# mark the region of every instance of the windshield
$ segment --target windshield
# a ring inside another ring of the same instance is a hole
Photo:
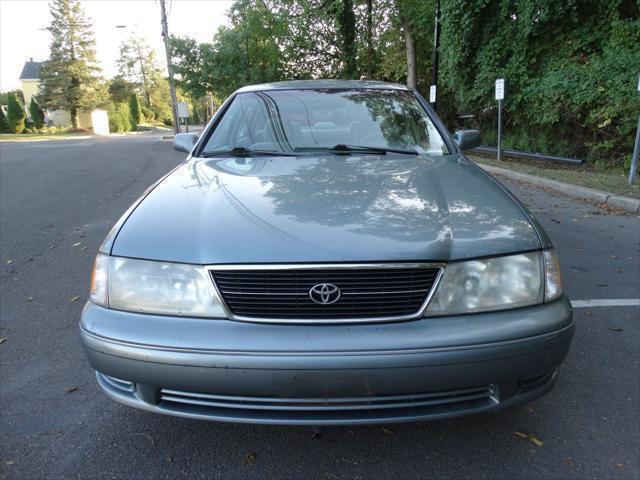
[[[443,140],[415,95],[409,91],[370,89],[344,90],[317,90],[281,90],[240,93],[235,98],[209,138],[202,152],[204,156],[231,151],[278,152],[284,153],[335,150],[345,151],[345,146],[357,148],[366,147],[394,150],[404,150],[432,154],[448,154]]]

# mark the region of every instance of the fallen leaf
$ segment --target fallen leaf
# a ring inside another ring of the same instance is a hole
[[[66,387],[64,388],[65,392],[70,393],[74,392],[78,390],[78,387],[76,386],[72,386],[74,387]]]
[[[250,452],[245,455],[244,462],[246,464],[254,464],[256,460],[257,456],[258,455],[254,452]]]
[[[530,435],[529,436],[529,440],[535,444],[536,445],[540,447],[544,445],[544,442],[534,435],[532,434]]]
[[[620,469],[624,468],[624,463],[618,463],[614,465],[616,468]]]
[[[3,336],[0,336],[0,344],[1,344],[7,341],[8,338]]]
[[[564,463],[568,466],[573,466],[573,462],[571,458],[569,457],[567,457],[564,461]]]
[[[86,246],[83,246],[82,245],[81,250],[85,250],[89,247]]]
[[[78,242],[74,244],[73,243],[72,247],[80,246],[81,244],[81,242]]]
[[[30,302],[34,300],[34,297],[30,296],[25,299],[27,300],[25,301]]]
[[[11,264],[14,262],[10,259],[5,263],[10,264]]]
[[[387,434],[391,434],[393,432],[388,429],[384,427],[382,427],[382,431]]]
[[[513,433],[515,434],[515,436],[521,439],[526,439],[530,441],[536,445],[540,447],[544,445],[544,442],[539,439],[538,437],[533,434],[529,434],[522,432],[517,431]]]
[[[51,245],[50,244],[49,249],[55,249],[55,245]]]
[[[10,460],[5,461],[5,464],[8,465],[13,465],[14,463],[14,461]]]
[[[79,300],[79,296],[72,296],[70,299],[71,302],[75,302]]]
[[[165,458],[165,463],[172,463],[173,459],[172,456],[167,455]]]

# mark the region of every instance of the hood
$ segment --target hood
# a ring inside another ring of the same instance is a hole
[[[373,261],[444,261],[540,249],[540,239],[527,214],[501,187],[480,169],[462,156],[328,156],[191,159],[159,183],[129,215],[112,243],[112,255],[200,264]]]

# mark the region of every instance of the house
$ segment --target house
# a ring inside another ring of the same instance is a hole
[[[32,57],[24,65],[19,78],[22,84],[22,89],[24,97],[27,114],[29,116],[28,109],[32,98],[38,94],[40,83],[39,73],[43,62],[34,61]],[[71,116],[68,111],[47,109],[45,112],[48,124],[56,126],[71,126]],[[79,128],[92,129],[92,116],[91,112],[79,112]]]

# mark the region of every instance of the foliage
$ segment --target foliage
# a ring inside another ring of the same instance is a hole
[[[3,108],[0,107],[0,133],[9,133],[9,125]]]
[[[31,121],[36,129],[41,129],[44,125],[45,116],[43,110],[39,106],[35,99],[32,96],[29,107],[29,111],[31,119]]]
[[[124,102],[120,102],[118,103],[109,103],[107,110],[109,121],[109,128],[111,133],[119,133],[133,130],[133,126],[131,122],[131,115],[128,103]]]
[[[631,153],[640,100],[635,88],[640,67],[640,23],[637,0],[576,0],[532,2],[528,0],[442,0],[441,39],[438,86],[438,112],[451,130],[460,126],[459,114],[475,114],[470,126],[482,128],[487,143],[495,142],[496,104],[493,95],[495,78],[507,78],[507,93],[504,105],[505,147],[582,157],[621,165]],[[171,38],[171,48],[179,83],[194,105],[208,93],[222,99],[243,85],[282,80],[314,78],[367,78],[406,83],[407,63],[404,26],[411,32],[416,52],[418,90],[426,94],[432,81],[435,0],[235,0],[229,11],[229,26],[218,29],[211,43],[200,44],[189,38]]]
[[[493,81],[501,76],[507,79],[507,94],[504,103],[506,146],[597,159],[620,158],[632,149],[636,116],[640,106],[634,87],[640,67],[640,21],[630,2],[575,0],[560,2],[532,2],[525,0],[449,0],[443,4],[442,68],[445,87],[453,96],[447,110],[477,112],[478,124],[491,135],[495,124],[495,102],[493,98]]]
[[[167,79],[163,77],[161,71],[156,62],[156,52],[140,37],[132,34],[127,40],[122,42],[120,48],[120,56],[117,61],[119,72],[118,81],[126,83],[130,89],[136,91],[140,98],[142,105],[153,112],[153,117],[163,119],[172,117],[169,86]],[[126,96],[127,102],[130,96],[130,91]],[[123,86],[119,82],[116,87]]]
[[[147,107],[143,105],[142,104],[141,109],[143,116],[145,122],[152,122],[155,120],[155,116],[154,112]]]
[[[129,105],[131,121],[133,129],[136,129],[137,125],[138,125],[144,122],[144,118],[141,107],[140,101],[136,92],[134,91],[130,94]]]
[[[90,110],[103,104],[106,98],[105,87],[99,76],[100,70],[96,63],[94,34],[91,29],[91,24],[84,16],[79,0],[52,0],[50,6],[51,22],[48,29],[52,37],[49,59],[42,65],[40,72],[40,93],[37,100],[44,108],[63,109],[70,111],[74,128],[78,127],[78,111],[83,110]]]
[[[4,92],[0,92],[0,105],[7,105],[8,103],[8,98],[11,93],[15,94],[20,102],[24,104],[24,95],[21,89],[15,89],[15,90]]]
[[[131,94],[134,90],[134,85],[126,80],[121,76],[117,75],[110,81],[108,89],[109,95],[112,102],[117,103],[125,102],[129,101]]]
[[[7,120],[10,133],[22,133],[25,127],[26,114],[22,103],[18,100],[17,96],[13,91],[8,95],[7,110]]]

